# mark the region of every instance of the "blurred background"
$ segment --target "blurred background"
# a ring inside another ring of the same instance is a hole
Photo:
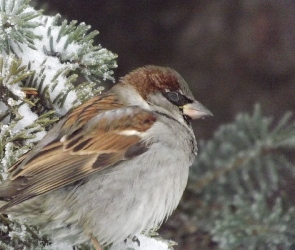
[[[209,108],[214,114],[214,118],[197,121],[194,126],[197,139],[210,139],[215,130],[222,124],[232,121],[238,112],[252,112],[255,103],[260,103],[264,114],[273,116],[278,119],[288,110],[294,111],[295,102],[295,0],[221,0],[217,1],[197,0],[176,1],[142,0],[138,1],[118,0],[69,0],[65,1],[55,0],[35,0],[36,8],[43,8],[47,14],[59,13],[68,20],[76,20],[91,25],[92,29],[100,32],[96,42],[118,55],[118,67],[115,71],[116,78],[122,76],[131,70],[144,65],[151,64],[174,67],[184,78],[190,86],[197,100]],[[177,249],[196,249],[195,243],[199,235],[190,235],[191,230],[183,222],[182,215],[176,212],[163,228],[161,233],[178,241],[180,245]]]
[[[117,78],[138,67],[148,64],[160,65],[173,67],[184,77],[191,87],[197,100],[208,107],[214,114],[214,119],[199,121],[195,125],[195,130],[197,137],[206,139],[211,137],[213,131],[221,124],[232,120],[236,113],[243,111],[252,111],[255,103],[261,103],[264,113],[279,116],[287,110],[294,110],[295,100],[295,1],[291,0],[222,0],[218,1],[196,0],[176,1],[142,0],[138,1],[118,0],[69,0],[65,1],[55,0],[37,0],[37,7],[45,9],[45,13],[55,14],[59,13],[68,20],[77,20],[92,26],[92,30],[98,30],[100,33],[95,41],[118,55],[118,69],[114,70]]]

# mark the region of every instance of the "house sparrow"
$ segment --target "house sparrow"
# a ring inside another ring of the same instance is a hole
[[[111,243],[117,243],[142,232],[146,232],[162,223],[172,212],[179,202],[187,183],[189,168],[193,163],[197,150],[197,145],[190,122],[191,120],[211,115],[211,112],[195,100],[185,81],[177,72],[170,68],[151,66],[146,66],[133,71],[120,79],[119,83],[105,93],[95,96],[69,113],[49,131],[47,135],[29,152],[22,157],[16,164],[9,169],[9,178],[0,185],[0,213],[6,213],[31,225],[37,225],[55,241],[71,242],[73,245],[92,241],[98,250],[100,245],[107,245]]]

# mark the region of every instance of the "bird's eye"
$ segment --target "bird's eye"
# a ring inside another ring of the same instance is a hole
[[[180,96],[178,92],[168,92],[167,95],[170,101],[175,102],[179,102]]]
[[[188,102],[186,97],[178,92],[173,91],[171,92],[167,92],[163,94],[166,98],[169,101],[173,104],[178,106],[182,106],[186,104]]]

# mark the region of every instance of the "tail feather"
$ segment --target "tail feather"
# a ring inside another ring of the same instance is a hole
[[[0,209],[8,203],[5,201],[0,200]]]

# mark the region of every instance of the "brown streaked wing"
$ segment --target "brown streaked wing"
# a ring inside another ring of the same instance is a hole
[[[141,154],[148,150],[144,141],[142,141],[141,134],[149,129],[156,122],[156,117],[153,113],[138,107],[121,108],[113,110],[102,111],[88,121],[83,127],[76,130],[68,130],[72,132],[58,137],[62,140],[55,140],[46,145],[23,166],[12,167],[12,172],[10,178],[4,182],[0,189],[0,199],[8,200],[9,202],[0,209],[2,211],[12,206],[39,195],[59,188],[70,184],[78,180],[85,178],[93,173],[114,165],[121,161],[128,159]],[[87,107],[81,112],[88,112]],[[74,116],[69,115],[69,119]],[[63,124],[67,124],[68,120]]]
[[[94,97],[89,100],[83,104],[77,107],[74,111],[69,114],[66,121],[64,125],[65,128],[70,128],[75,130],[78,127],[80,127],[84,125],[93,117],[98,114],[107,110],[117,109],[123,107],[123,105],[117,98],[114,94],[110,94],[106,93],[107,94],[102,94]],[[75,124],[75,126],[72,125]]]
[[[97,95],[76,108],[54,126],[47,134],[32,150],[25,154],[25,158],[21,157],[16,164],[9,168],[9,172],[10,172],[14,175],[16,175],[29,165],[30,161],[39,154],[40,150],[55,141],[59,141],[61,137],[67,134],[77,130],[82,129],[85,124],[94,116],[98,114],[107,110],[116,109],[124,106],[120,101],[119,101],[115,95],[110,93],[105,94]]]

